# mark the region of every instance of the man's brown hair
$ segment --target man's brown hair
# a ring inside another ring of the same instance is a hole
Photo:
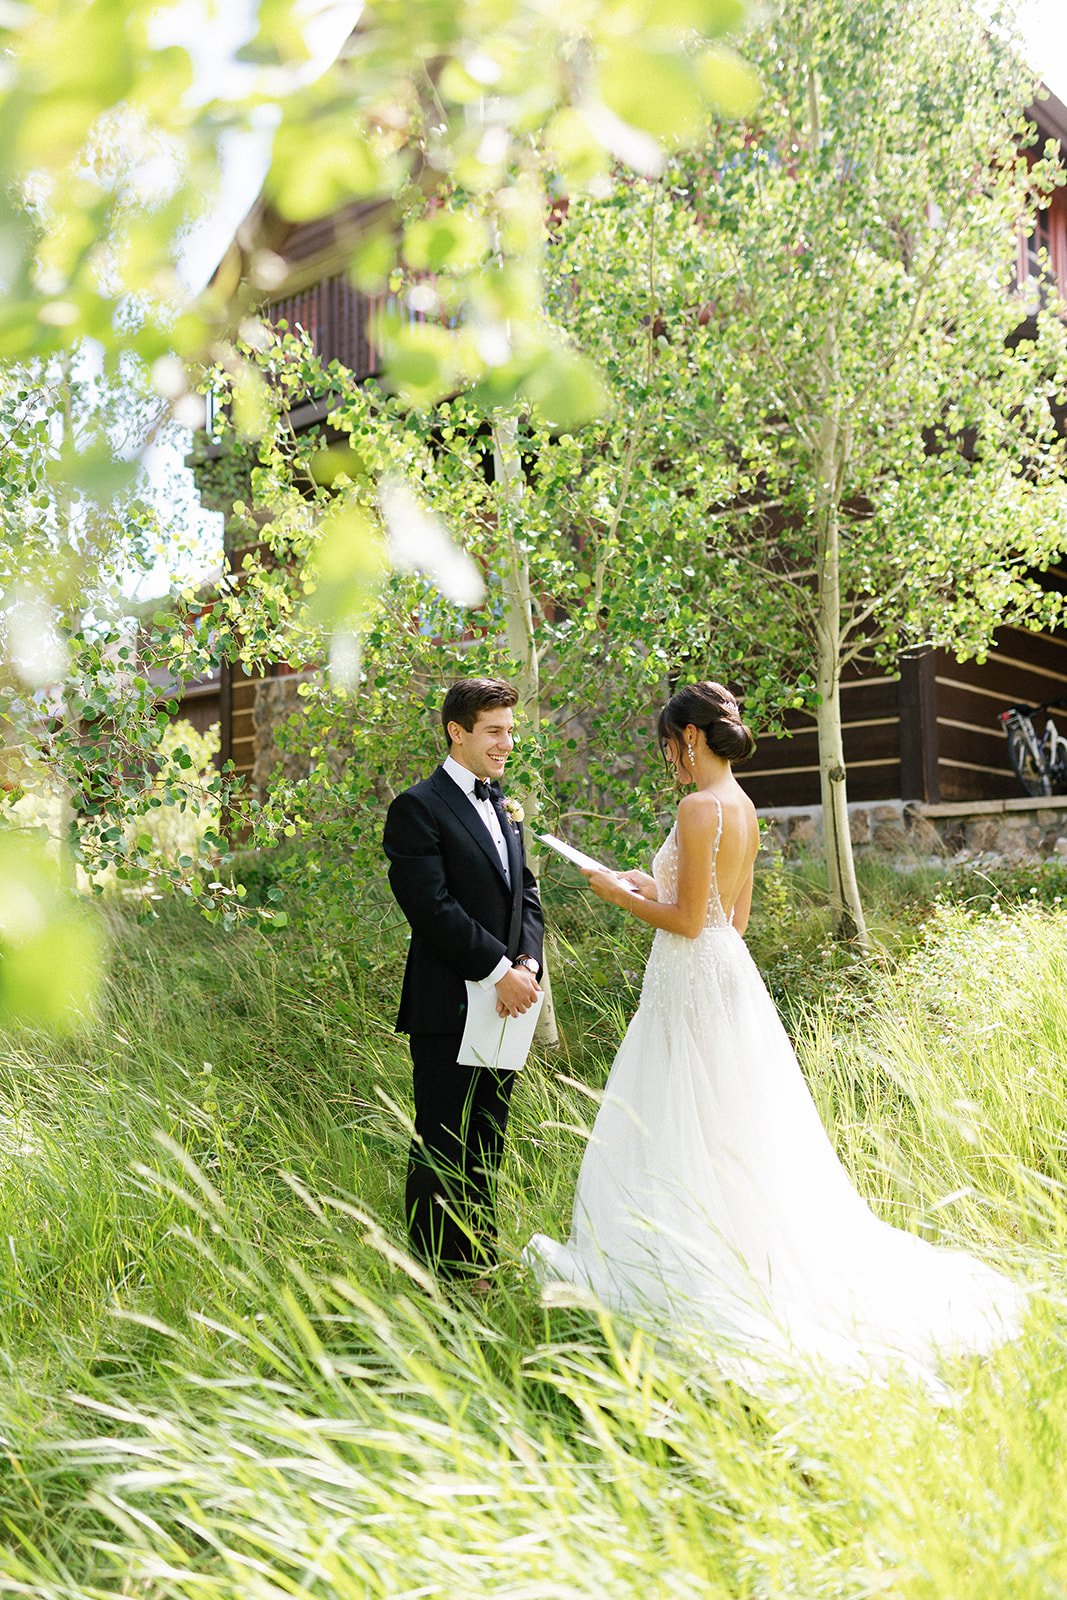
[[[454,721],[468,731],[472,731],[481,712],[500,707],[512,707],[517,703],[518,693],[514,686],[500,679],[474,677],[460,679],[454,682],[447,691],[441,710],[442,723],[450,748],[452,743],[448,735],[448,724]]]

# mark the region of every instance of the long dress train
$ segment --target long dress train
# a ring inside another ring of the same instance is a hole
[[[904,1366],[932,1376],[939,1355],[982,1353],[1017,1333],[1028,1298],[1022,1288],[964,1251],[935,1246],[879,1220],[853,1187],[827,1136],[776,1008],[739,933],[723,911],[714,868],[722,832],[720,803],[707,924],[695,940],[657,930],[646,969],[640,1003],[616,1056],[580,1169],[568,1243],[535,1235],[524,1254],[540,1278],[581,1285],[608,1306],[698,1334],[743,1381],[759,1368],[810,1364],[871,1374]],[[678,855],[675,823],[652,864],[661,900],[675,896]]]

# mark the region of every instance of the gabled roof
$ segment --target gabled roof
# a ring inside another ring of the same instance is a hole
[[[1043,96],[1029,109],[1029,116],[1037,125],[1040,132],[1047,138],[1051,138],[1059,141],[1067,154],[1067,105],[1042,84]]]
[[[210,286],[228,301],[236,298],[243,284],[263,301],[288,297],[347,268],[354,246],[373,223],[381,226],[393,203],[388,197],[355,201],[322,218],[294,223],[281,218],[266,198],[263,191],[243,219],[210,280]],[[1059,141],[1067,156],[1067,105],[1042,82],[1039,95],[1027,113],[1043,137]]]
[[[244,283],[263,299],[284,298],[347,268],[357,241],[375,224],[380,226],[395,203],[388,197],[352,202],[326,217],[295,223],[281,218],[262,192],[238,227],[232,241],[210,280],[212,288],[232,299]]]

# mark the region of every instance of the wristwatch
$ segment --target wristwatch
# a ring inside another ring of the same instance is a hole
[[[527,955],[519,955],[513,963],[513,966],[526,968],[529,971],[536,977],[539,970],[539,964],[537,960],[531,956]]]

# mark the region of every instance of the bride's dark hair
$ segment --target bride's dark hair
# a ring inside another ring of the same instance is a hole
[[[678,689],[658,715],[657,732],[660,745],[666,756],[667,742],[671,739],[683,743],[685,728],[692,724],[703,731],[708,745],[713,752],[731,763],[746,760],[757,748],[751,730],[742,722],[736,698],[723,686],[710,681],[704,681]]]

